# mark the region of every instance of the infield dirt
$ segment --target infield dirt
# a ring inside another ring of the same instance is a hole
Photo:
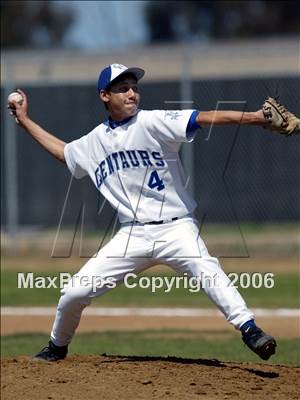
[[[54,363],[32,362],[29,357],[5,358],[1,360],[2,375],[1,386],[2,400],[52,399],[56,400],[83,399],[95,400],[102,399],[110,400],[117,399],[209,399],[269,399],[297,399],[300,391],[300,368],[286,366],[243,363],[225,363],[215,360],[148,357],[116,357],[101,355],[103,356],[70,356],[64,361]]]

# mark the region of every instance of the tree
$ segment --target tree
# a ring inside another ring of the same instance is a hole
[[[69,10],[61,8],[61,9],[54,7],[51,1],[1,1],[1,48],[32,47],[48,47],[59,46],[62,42],[64,35],[73,21],[73,15]]]
[[[293,34],[299,34],[300,30],[299,20],[300,8],[300,1],[290,0],[281,1],[267,0],[246,1],[226,0],[219,1],[213,0],[209,1],[186,0],[188,1],[150,1],[146,8],[146,19],[149,29],[151,42],[167,41],[198,40],[202,38],[219,38],[224,39],[229,38],[252,37],[264,35]]]

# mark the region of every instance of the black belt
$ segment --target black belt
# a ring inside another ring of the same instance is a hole
[[[166,223],[175,221],[179,219],[179,217],[174,217],[174,218],[166,220],[155,221],[151,221],[142,223],[138,221],[133,221],[129,223],[126,224],[132,224],[149,225],[158,225]]]
[[[178,220],[178,217],[175,217],[170,220],[166,220],[154,221],[146,222],[145,224],[155,225],[162,224],[173,221]]]

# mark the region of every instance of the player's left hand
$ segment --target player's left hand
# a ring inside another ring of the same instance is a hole
[[[294,135],[300,132],[300,119],[295,115],[288,110],[274,98],[268,97],[262,105],[262,109],[265,121],[264,128],[273,132],[288,136]]]

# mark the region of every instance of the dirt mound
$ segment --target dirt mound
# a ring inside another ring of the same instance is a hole
[[[102,356],[70,356],[64,361],[54,363],[32,362],[29,357],[5,358],[1,360],[2,377],[1,382],[2,400],[11,399],[51,399],[58,400],[81,399],[98,400],[102,398],[107,400],[118,399],[156,399],[160,398],[181,399],[245,399],[297,399],[300,391],[300,368],[276,365],[241,363],[224,363],[217,360],[191,359],[152,357],[125,357],[100,355]]]

